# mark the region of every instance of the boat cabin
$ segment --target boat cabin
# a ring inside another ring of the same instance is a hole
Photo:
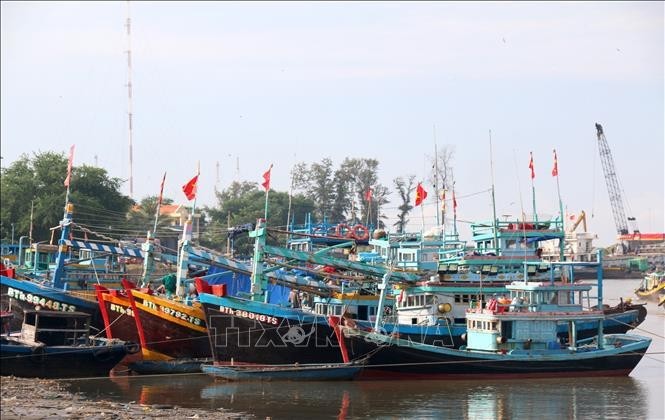
[[[582,302],[589,299],[588,293],[592,286],[581,284],[545,284],[537,282],[515,282],[507,286],[510,295],[504,300],[490,298],[485,305],[480,304],[467,310],[466,317],[468,350],[499,352],[550,350],[561,349],[565,347],[557,335],[557,326],[563,322],[569,323],[569,341],[571,348],[575,348],[577,341],[576,325],[580,322],[596,321],[599,325],[599,335],[602,334],[602,321],[605,315],[599,310],[584,310]]]
[[[422,285],[422,286],[406,288],[398,291],[396,297],[397,323],[402,324],[427,326],[461,324],[465,324],[466,310],[476,302],[485,300],[485,297],[507,292],[505,288],[496,286],[488,287],[481,290],[474,286],[467,287]]]
[[[315,297],[312,312],[325,317],[332,316],[336,316],[354,320],[374,322],[377,314],[379,297],[375,295],[362,295],[358,293],[333,293],[331,297],[326,298],[320,297]],[[389,316],[394,312],[394,299],[387,299],[384,306],[384,315]]]
[[[369,240],[369,244],[373,250],[362,256],[365,261],[383,263],[390,261],[391,266],[399,270],[412,271],[435,271],[438,265],[440,253],[444,250],[455,255],[464,250],[465,244],[456,237],[444,238],[440,235],[429,235],[418,232],[412,233],[388,233]]]
[[[82,312],[71,312],[40,310],[26,310],[24,313],[24,319],[20,334],[20,341],[39,345],[56,346],[60,346],[87,345],[90,331],[90,315]]]

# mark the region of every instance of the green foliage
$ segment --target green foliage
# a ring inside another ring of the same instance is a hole
[[[159,195],[143,197],[140,202],[128,215],[128,222],[129,230],[131,230],[130,237],[144,237],[148,230],[153,230]],[[163,228],[170,222],[167,218],[162,217],[158,219],[157,230],[157,237],[162,238],[166,236],[173,236],[172,232],[165,231]],[[173,200],[169,198],[163,198],[162,205],[168,205],[173,204]]]
[[[250,223],[255,223],[258,218],[263,218],[265,209],[265,191],[259,189],[257,183],[245,182],[233,182],[228,189],[216,193],[219,206],[212,208],[206,206],[205,211],[210,217],[210,221],[202,235],[201,240],[202,245],[217,249],[225,249],[228,235],[228,228]],[[289,201],[288,193],[271,190],[269,194],[268,221],[268,227],[278,229],[286,230]],[[307,213],[311,213],[314,209],[314,202],[301,195],[295,195],[291,201],[291,216],[293,220],[304,220]],[[251,255],[253,241],[249,241],[248,234],[243,234],[234,239],[233,247],[236,255]],[[270,243],[285,245],[285,237],[281,235],[271,235],[268,239]]]
[[[339,222],[343,221],[371,223],[377,221],[377,212],[382,205],[388,203],[387,196],[389,192],[387,188],[378,183],[378,161],[374,159],[360,158],[346,158],[337,170],[333,170],[333,163],[331,159],[325,157],[321,162],[308,165],[304,163],[297,164],[292,172],[294,188],[300,191],[315,203],[314,219],[319,222],[325,220],[332,222]],[[370,202],[366,201],[365,194],[371,187],[373,196]]]
[[[33,227],[32,236],[34,241],[50,240],[51,234],[50,228],[58,225],[63,216],[66,192],[64,181],[67,171],[67,158],[62,154],[51,152],[39,152],[30,157],[25,154],[7,168],[2,171],[0,196],[1,204],[0,221],[1,219],[0,236],[7,239],[11,234],[11,224],[14,224],[16,238],[29,235],[31,207],[34,202]],[[77,224],[92,224],[97,220],[99,210],[114,212],[119,220],[123,220],[133,201],[119,192],[121,181],[117,178],[111,178],[104,169],[84,165],[72,169],[70,201],[74,204]]]

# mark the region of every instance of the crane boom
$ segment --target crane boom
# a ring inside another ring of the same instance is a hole
[[[624,205],[612,155],[601,125],[596,122],[596,126],[600,159],[602,164],[611,205],[613,215],[618,234],[625,235],[629,233],[628,226],[628,221],[635,223],[635,217],[626,217],[624,209]],[[634,233],[640,232],[634,224]]]

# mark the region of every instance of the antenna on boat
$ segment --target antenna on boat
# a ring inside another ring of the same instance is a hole
[[[131,54],[131,30],[130,7],[130,1],[128,0],[127,3],[127,18],[126,22],[128,50],[127,51],[127,58],[128,68],[127,77],[128,99],[128,131],[129,153],[129,192],[130,198],[133,198],[133,125],[132,120],[133,120],[132,97],[132,77]]]
[[[437,230],[440,225],[439,210],[439,201],[438,178],[439,174],[438,167],[438,154],[437,145],[436,130],[436,126],[437,125],[433,124],[433,128],[434,150],[435,153],[434,158],[435,173],[434,180],[434,187],[436,198],[435,197],[436,203],[436,216]],[[445,225],[445,219],[444,222]]]
[[[524,210],[523,200],[522,196],[520,178],[518,174],[516,154],[513,148],[513,155],[516,172],[518,188],[519,190],[519,194],[520,208],[522,216],[522,226],[523,238],[526,247],[526,218]],[[526,283],[528,280],[527,275],[528,271],[526,263],[524,265],[524,282]],[[524,255],[526,261],[526,249]]]
[[[531,151],[530,154],[530,163],[529,167],[531,168],[531,174],[532,196],[532,201],[533,211],[534,223],[536,226],[538,222],[538,218],[536,208],[535,189],[535,185],[534,181],[535,177],[535,172],[534,168],[533,155]]]
[[[291,221],[292,199],[294,184],[294,177],[295,163],[291,170],[290,175],[291,176],[289,189],[288,196],[288,206],[286,224],[286,230],[292,230],[290,226],[291,226]],[[286,235],[286,246],[288,246],[289,240],[290,235]],[[295,159],[295,153],[294,156]]]
[[[492,133],[490,128],[489,133],[490,161],[491,179],[491,192],[493,215],[493,224],[494,242],[495,252],[498,256],[499,252],[499,246],[498,241],[496,208],[495,195],[495,185],[494,176],[493,161],[492,138]]]

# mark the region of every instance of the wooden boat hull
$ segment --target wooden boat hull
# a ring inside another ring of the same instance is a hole
[[[131,290],[129,295],[134,313],[138,320],[137,324],[144,359],[153,360],[186,359],[205,359],[211,357],[211,352],[204,312],[201,307],[187,305],[164,298],[135,290]]]
[[[592,350],[574,353],[565,349],[546,352],[515,351],[505,354],[449,349],[436,346],[420,345],[402,339],[344,328],[346,347],[352,359],[371,355],[367,365],[362,374],[362,378],[387,379],[486,379],[489,375],[493,378],[587,377],[594,376],[627,376],[639,362],[650,344],[650,339],[636,336],[619,334],[606,336],[610,344],[625,343],[616,347],[611,344],[604,350]]]
[[[205,364],[201,366],[203,372],[216,377],[232,381],[326,381],[349,380],[353,379],[359,375],[362,369],[362,366],[347,364],[341,364],[318,365],[300,366],[273,366],[269,367],[251,366],[231,366],[211,365]]]
[[[91,326],[100,331],[104,329],[104,325],[97,301],[84,299],[73,295],[65,291],[41,285],[31,281],[15,279],[0,275],[0,287],[2,311],[9,311],[14,315],[10,323],[10,328],[13,332],[21,328],[24,310],[32,310],[39,306],[44,309],[68,312],[83,312],[91,315]]]
[[[462,337],[466,332],[466,324],[421,325],[399,324],[386,323],[382,327],[387,334],[397,334],[402,338],[420,343],[457,349],[465,343]],[[603,331],[607,334],[623,334],[641,324],[646,317],[647,311],[643,305],[636,305],[626,303],[611,307],[604,308],[605,318],[603,322]],[[577,335],[578,339],[593,338],[598,332],[598,321],[578,322],[578,330]],[[557,329],[557,335],[565,342],[568,338],[568,323],[561,323]],[[374,327],[370,322],[354,321],[360,329],[370,330]]]
[[[306,364],[339,363],[343,362],[337,338],[333,329],[329,326],[326,318],[299,310],[287,308],[277,305],[249,301],[242,299],[201,294],[200,296],[206,315],[214,360],[222,364],[230,362],[261,364],[291,364],[295,363]]]
[[[131,341],[139,344],[140,339],[136,325],[134,312],[128,297],[117,290],[110,290],[102,286],[96,286],[97,298],[102,317],[104,321],[104,329],[108,338],[114,338],[125,341]]]
[[[22,377],[55,378],[97,377],[108,376],[111,369],[123,359],[126,355],[136,353],[140,347],[133,343],[104,344],[87,346],[55,346],[33,347],[9,341],[3,337],[0,347],[0,357],[3,361],[0,365],[0,371],[3,376],[12,375]]]
[[[164,361],[146,360],[133,362],[129,364],[129,368],[134,372],[140,374],[149,374],[153,375],[162,374],[176,374],[201,373],[201,365],[206,362],[210,362],[210,359],[204,360],[190,360],[179,359],[175,360],[168,360]]]

